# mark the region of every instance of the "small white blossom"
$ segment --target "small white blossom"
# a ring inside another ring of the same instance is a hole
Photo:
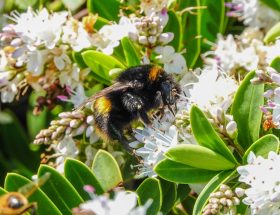
[[[274,10],[269,8],[260,1],[258,0],[233,0],[232,3],[227,3],[226,6],[233,10],[229,12],[228,13],[229,16],[234,16],[238,17],[243,21],[245,25],[253,27],[269,29],[271,27],[279,21],[280,14]]]
[[[159,46],[155,48],[155,52],[159,54],[160,55],[156,58],[160,60],[160,62],[164,64],[164,70],[168,73],[176,73],[178,74],[183,72],[187,67],[185,58],[179,53],[175,53],[175,49],[171,46],[167,46],[161,47],[163,46]]]
[[[266,159],[261,156],[256,156],[252,151],[248,156],[248,165],[238,167],[237,170],[240,175],[239,181],[245,183],[250,187],[244,191],[246,196],[243,200],[243,203],[250,206],[252,214],[261,215],[265,215],[269,214],[272,215],[276,215],[280,213],[280,173],[280,156],[274,152],[270,151],[268,155],[268,158]]]
[[[152,14],[153,13],[160,13],[167,7],[168,1],[169,0],[141,0],[141,4],[140,5],[141,11],[142,11],[148,16]]]
[[[79,151],[73,138],[69,136],[65,136],[58,144],[56,148],[56,152],[59,156],[56,160],[57,167],[56,167],[59,172],[64,172],[64,162],[67,157],[74,158],[78,156]]]
[[[143,161],[140,165],[139,172],[139,177],[149,176],[150,177],[155,177],[156,175],[153,169],[158,162],[164,158],[164,153],[169,149],[177,145],[178,143],[178,133],[176,128],[173,124],[168,131],[164,133],[156,129],[149,128],[147,127],[142,130],[135,130],[135,135],[136,141],[131,143],[130,142],[130,146],[134,148],[141,143],[144,143],[144,146],[136,150],[135,154],[143,159]]]
[[[84,203],[79,206],[80,209],[93,212],[94,214],[103,215],[111,215],[115,214],[122,215],[145,215],[147,210],[151,203],[152,202],[148,200],[146,204],[142,206],[137,206],[137,198],[138,198],[136,194],[132,192],[119,191],[115,193],[114,199],[110,199],[107,195],[100,196],[96,196],[94,199]]]
[[[193,83],[192,87],[189,91],[189,98],[190,102],[197,105],[202,109],[210,112],[213,116],[217,116],[217,112],[219,108],[226,112],[229,107],[232,103],[233,97],[238,87],[238,86],[235,80],[223,73],[217,68],[205,67],[202,71],[201,75],[198,76],[198,82]]]
[[[29,7],[27,12],[21,14],[14,12],[11,18],[17,24],[12,25],[13,28],[18,35],[20,35],[21,39],[26,43],[30,50],[35,50],[34,46],[45,45],[48,49],[52,49],[56,44],[60,38],[61,34],[61,26],[66,20],[68,13],[64,12],[49,14],[45,8],[40,11],[35,13],[31,7]]]

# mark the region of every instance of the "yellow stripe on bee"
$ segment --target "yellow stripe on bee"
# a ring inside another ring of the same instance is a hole
[[[107,134],[101,129],[96,125],[93,127],[95,128],[95,132],[103,141],[108,142],[109,142],[110,138],[109,138],[108,134]]]
[[[153,81],[157,79],[158,75],[162,72],[161,68],[157,66],[153,66],[155,67],[152,67],[149,73],[149,79]]]
[[[103,114],[109,113],[112,107],[112,105],[111,101],[107,98],[103,96],[104,97],[101,97],[97,99],[96,100],[94,104],[94,108],[96,109],[98,113]]]

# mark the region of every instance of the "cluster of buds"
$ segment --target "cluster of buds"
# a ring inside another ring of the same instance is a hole
[[[240,201],[237,194],[234,193],[229,186],[222,184],[217,192],[214,192],[210,194],[210,196],[208,204],[204,207],[202,215],[209,215],[220,214],[220,212],[232,212],[229,214],[235,214],[236,206],[240,204]]]
[[[151,48],[155,47],[159,45],[164,45],[173,40],[174,34],[170,32],[163,33],[163,30],[167,22],[168,17],[167,13],[164,18],[157,16],[146,16],[139,18],[135,18],[134,23],[136,27],[137,31],[138,32],[130,32],[129,35],[130,39],[137,42],[141,45]]]
[[[69,136],[72,137],[80,135],[85,132],[87,137],[89,138],[91,143],[97,141],[98,139],[94,132],[93,121],[94,119],[92,114],[88,114],[83,111],[74,111],[72,112],[63,112],[59,114],[60,119],[56,120],[53,120],[50,127],[46,129],[40,131],[40,132],[36,137],[34,141],[34,144],[49,144],[61,141],[65,136]]]

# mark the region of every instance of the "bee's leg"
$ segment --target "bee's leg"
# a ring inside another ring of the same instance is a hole
[[[120,143],[121,142],[124,147],[129,153],[133,153],[133,147],[132,149],[129,145],[129,142],[125,136],[124,136],[123,132],[119,129],[114,124],[110,123],[109,126],[109,130],[113,139],[117,139]]]
[[[155,107],[162,107],[163,106],[163,102],[162,95],[160,91],[157,91],[156,94],[154,102]]]

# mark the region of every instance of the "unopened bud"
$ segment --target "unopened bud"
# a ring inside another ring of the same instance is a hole
[[[275,73],[274,73],[270,75],[272,76],[271,77],[272,81],[278,84],[280,84],[280,75]]]
[[[148,39],[149,43],[153,45],[155,44],[157,40],[155,36],[149,36]]]
[[[138,42],[143,45],[148,45],[148,40],[146,36],[139,36]]]
[[[237,125],[235,121],[230,121],[226,126],[226,130],[228,134],[232,139],[236,138],[237,134]]]

